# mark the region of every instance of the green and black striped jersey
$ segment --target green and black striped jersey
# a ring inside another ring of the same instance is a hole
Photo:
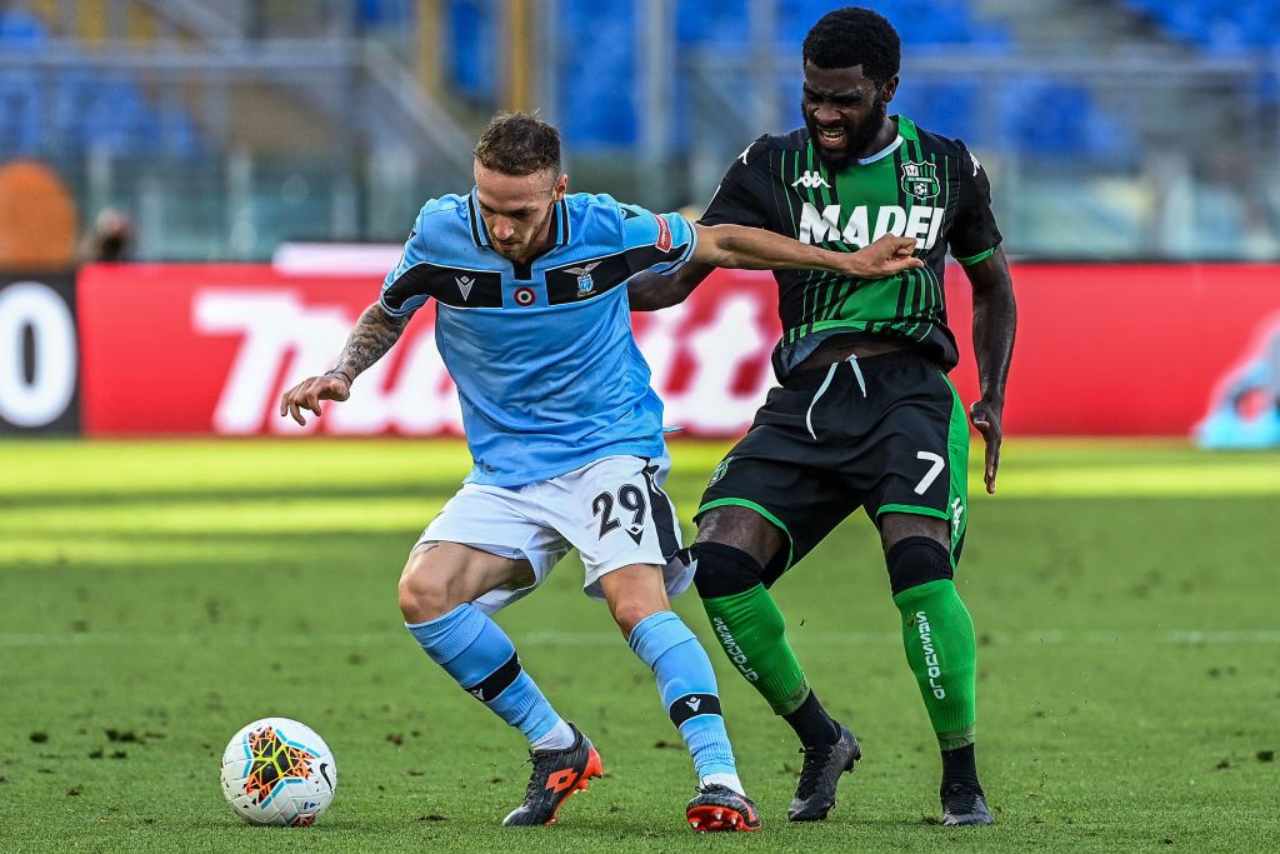
[[[776,270],[783,335],[774,354],[774,368],[780,380],[832,336],[906,340],[949,370],[959,360],[954,335],[948,327],[942,283],[947,250],[962,264],[975,264],[991,255],[1002,239],[990,207],[990,186],[984,169],[961,142],[920,130],[907,117],[895,116],[899,136],[887,148],[836,172],[822,162],[806,129],[757,139],[733,162],[700,222],[709,225],[731,223],[764,228],[832,250],[856,251],[886,233],[915,237],[925,267],[886,279],[866,280],[813,270]]]

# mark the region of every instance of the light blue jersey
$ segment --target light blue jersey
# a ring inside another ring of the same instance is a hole
[[[397,267],[386,276],[380,304],[390,316],[407,316],[433,298],[437,301],[436,343],[458,390],[466,436],[475,465],[467,481],[510,488],[554,477],[610,455],[662,456],[665,452],[661,401],[649,386],[650,371],[632,336],[626,280],[643,270],[671,271],[688,261],[696,244],[696,232],[680,214],[655,214],[604,195],[571,194],[554,207],[552,248],[528,264],[515,264],[492,249],[474,191],[468,196],[449,195],[429,201],[421,210]]]

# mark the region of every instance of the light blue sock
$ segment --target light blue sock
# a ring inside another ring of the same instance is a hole
[[[433,661],[440,665],[468,692],[484,703],[508,724],[518,729],[532,742],[538,741],[558,727],[567,732],[568,727],[520,664],[512,642],[496,623],[472,604],[463,604],[435,620],[405,625]]]
[[[730,775],[736,780],[735,760],[722,717],[715,676],[708,656],[692,632],[673,611],[664,611],[650,615],[634,627],[628,642],[633,651],[654,671],[663,703],[689,749],[697,775],[702,779],[715,775]]]

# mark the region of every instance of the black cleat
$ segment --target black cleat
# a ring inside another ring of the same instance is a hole
[[[565,750],[531,751],[530,757],[533,767],[523,803],[504,818],[503,826],[525,826],[548,825],[555,823],[558,809],[568,797],[578,791],[587,789],[589,779],[602,776],[604,770],[600,756],[591,743],[574,725],[569,723],[575,734],[574,744]]]
[[[862,757],[860,747],[854,735],[844,726],[838,724],[840,732],[840,739],[832,745],[803,748],[804,761],[797,789],[788,809],[788,820],[793,821],[823,821],[836,803],[836,789],[841,774],[853,771],[856,763]]]
[[[761,821],[756,807],[750,799],[723,785],[713,784],[699,789],[699,794],[688,803],[686,810],[686,818],[693,830],[700,832],[739,831],[753,831],[761,829]]]
[[[945,785],[941,793],[943,812],[942,825],[947,826],[991,825],[995,820],[987,807],[984,794],[980,786],[958,782]]]

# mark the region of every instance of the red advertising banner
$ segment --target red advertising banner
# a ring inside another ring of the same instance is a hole
[[[1189,264],[1059,265],[1025,264],[1014,267],[1019,325],[1005,411],[1006,430],[1011,433],[1089,435],[1187,435],[1211,411],[1232,375],[1256,357],[1280,321],[1280,266],[1259,264]],[[959,338],[962,358],[952,377],[967,402],[977,394],[976,368],[972,357],[971,302],[967,281],[960,269],[949,271],[947,294],[951,326]]]
[[[331,366],[357,316],[378,294],[378,278],[288,274],[266,265],[97,265],[80,272],[78,313],[83,359],[83,425],[89,435],[186,434],[251,435],[257,434],[420,435],[461,434],[456,393],[434,345],[432,307],[419,311],[397,348],[357,381],[351,399],[304,428],[277,416],[279,395],[298,379]],[[1260,265],[1026,265],[1015,267],[1020,326],[1006,408],[1006,431],[1025,434],[1188,434],[1280,322],[1280,267]],[[634,315],[635,332],[667,409],[666,421],[696,436],[733,436],[744,432],[773,379],[768,357],[778,335],[774,285],[768,273],[720,271],[684,304],[662,312]],[[968,402],[977,395],[976,371],[971,353],[971,302],[964,274],[956,268],[949,273],[948,303],[963,355],[954,377]]]

